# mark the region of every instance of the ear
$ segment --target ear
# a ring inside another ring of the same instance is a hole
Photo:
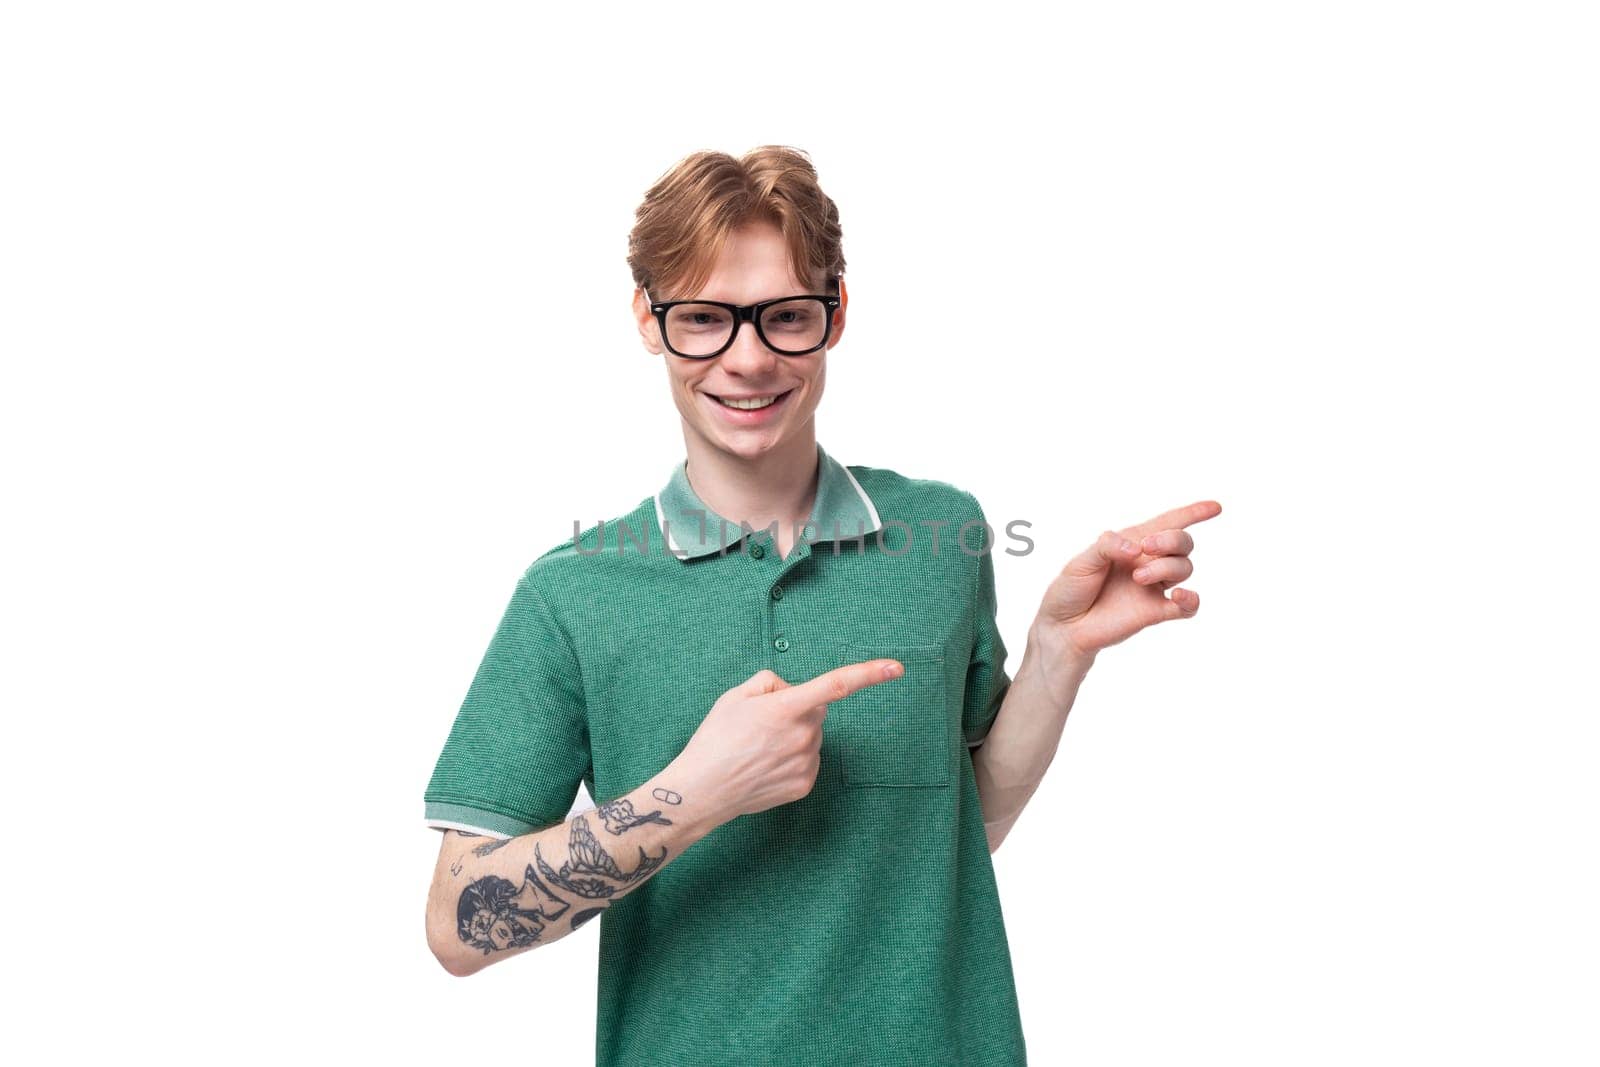
[[[843,275],[838,278],[840,301],[840,306],[835,310],[831,335],[827,347],[830,351],[842,337],[846,323],[846,311],[848,303],[848,294]]]
[[[649,303],[645,297],[643,288],[636,286],[633,292],[632,309],[643,344],[646,350],[655,355],[663,355],[664,349],[660,336],[659,324],[650,309]]]

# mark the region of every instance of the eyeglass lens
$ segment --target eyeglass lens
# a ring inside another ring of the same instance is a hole
[[[796,298],[765,307],[759,317],[760,331],[769,345],[778,352],[803,353],[822,343],[827,324],[826,309],[822,301],[809,298]],[[666,340],[673,349],[688,356],[709,355],[723,348],[728,341],[736,320],[728,309],[711,304],[689,303],[671,307],[666,313]]]

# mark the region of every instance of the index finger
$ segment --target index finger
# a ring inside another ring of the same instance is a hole
[[[841,700],[862,689],[900,677],[904,674],[904,666],[898,660],[882,658],[847,665],[827,671],[807,681],[767,695],[768,699],[775,701],[783,708],[796,710]]]
[[[1204,500],[1166,512],[1154,518],[1121,531],[1122,535],[1138,543],[1144,536],[1165,530],[1185,527],[1214,517],[1222,511],[1219,501]]]

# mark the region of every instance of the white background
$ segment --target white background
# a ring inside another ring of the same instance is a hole
[[[852,306],[819,415],[819,440],[837,457],[968,487],[991,515],[1032,521],[1033,556],[997,556],[1002,623],[1015,656],[1048,577],[1099,533],[1208,497],[1225,510],[1194,529],[1200,612],[1105,651],[1082,691],[1049,774],[995,861],[1033,1064],[1596,1063],[1597,929],[1594,473],[1597,256],[1596,33],[1578,4],[1082,5],[1043,17],[1019,5],[861,10],[832,6],[290,4],[8,5],[0,25],[0,428],[4,449],[4,755],[12,1042],[41,1060],[159,1049],[177,1063],[355,1056],[369,1062],[592,1062],[597,925],[462,981],[428,954],[421,917],[439,835],[423,827],[421,792],[516,578],[540,551],[653,492],[683,448],[663,369],[631,332],[625,238],[643,190],[688,151],[787,143],[809,151],[842,215]]]

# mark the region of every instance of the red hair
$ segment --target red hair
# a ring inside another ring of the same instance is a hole
[[[647,287],[653,299],[668,299],[673,292],[685,296],[695,294],[707,281],[729,233],[748,222],[772,222],[784,235],[796,277],[807,285],[825,282],[845,269],[837,205],[820,189],[816,172],[805,151],[784,146],[771,145],[754,148],[739,159],[722,152],[700,151],[684,158],[654,183],[639,206],[629,240],[628,262],[636,285]]]

